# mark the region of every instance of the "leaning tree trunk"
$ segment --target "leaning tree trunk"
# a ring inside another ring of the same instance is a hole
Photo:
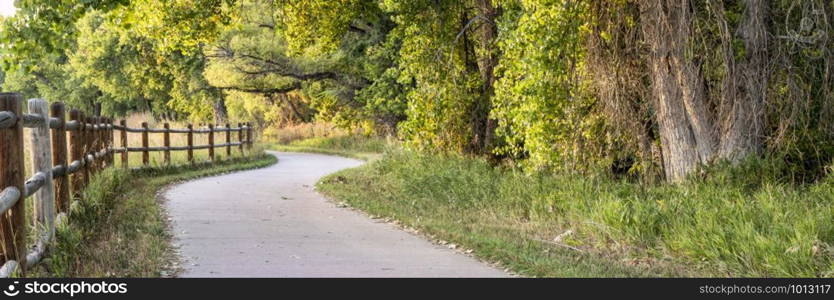
[[[680,182],[700,165],[711,160],[717,145],[713,122],[705,101],[703,80],[698,67],[686,53],[691,40],[693,22],[692,9],[688,0],[646,0],[642,2],[641,21],[646,43],[649,47],[648,59],[655,109],[662,149],[664,169],[667,179],[672,182]]]
[[[731,47],[725,46],[725,65],[727,72],[725,78],[722,105],[722,124],[721,141],[719,149],[719,156],[732,162],[736,162],[745,157],[759,153],[762,147],[764,107],[767,94],[767,86],[769,78],[769,71],[767,67],[768,55],[768,37],[766,21],[767,15],[767,3],[763,0],[746,0],[744,16],[737,31],[739,38],[744,42],[745,55],[740,63],[734,63],[734,53]],[[729,44],[731,40],[728,33],[724,37],[725,44]]]

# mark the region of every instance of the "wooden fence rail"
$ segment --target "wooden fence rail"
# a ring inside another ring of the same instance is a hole
[[[91,176],[108,167],[114,166],[115,154],[120,152],[122,167],[128,167],[129,152],[142,152],[143,165],[149,165],[149,152],[158,151],[164,152],[164,164],[171,164],[170,151],[188,151],[188,162],[194,163],[193,150],[208,149],[210,159],[214,162],[214,148],[225,147],[227,156],[231,155],[233,146],[238,146],[241,153],[253,146],[251,123],[238,123],[238,127],[233,128],[228,124],[221,128],[210,124],[207,128],[196,129],[190,124],[184,129],[171,128],[167,123],[160,129],[148,128],[148,123],[143,123],[141,128],[129,128],[123,119],[116,125],[111,118],[96,116],[90,117],[77,110],[69,110],[68,118],[65,105],[60,102],[49,104],[41,99],[29,99],[28,104],[28,113],[23,113],[23,97],[17,93],[0,93],[0,265],[0,277],[9,277],[18,269],[23,275],[28,268],[40,261],[53,237],[56,227],[66,221],[73,198],[80,199],[81,192],[88,184]],[[34,175],[28,179],[24,179],[24,128],[31,128],[31,144],[30,151]],[[34,228],[28,230],[26,216],[26,199],[34,195]],[[170,134],[188,134],[188,146],[170,146]],[[152,133],[162,133],[164,137],[164,147],[150,147],[147,136]],[[142,133],[142,147],[128,147],[127,133]],[[208,134],[209,145],[193,145],[193,134]],[[225,144],[214,144],[214,132],[225,132]],[[119,131],[121,147],[114,147],[115,131]],[[29,247],[27,234],[35,234],[35,245]],[[231,132],[239,132],[238,141],[231,141]]]

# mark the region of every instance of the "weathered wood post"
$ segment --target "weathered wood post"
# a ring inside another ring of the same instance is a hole
[[[114,165],[114,154],[113,150],[114,142],[113,133],[114,135],[113,128],[113,120],[107,116],[105,119],[105,136],[106,144],[105,149],[107,150],[106,161],[107,167],[110,167]]]
[[[113,145],[113,120],[107,116],[105,119],[105,135],[107,155],[106,158],[106,163],[107,167],[113,166],[114,156],[112,151]]]
[[[244,151],[245,143],[245,139],[244,135],[245,135],[242,123],[238,123],[238,142],[240,143],[239,148],[240,152],[243,157],[245,155]]]
[[[91,154],[93,159],[95,158],[94,155],[96,146],[97,138],[96,122],[95,117],[85,117],[86,122],[90,124],[90,127],[86,134],[85,153],[89,159]],[[88,172],[90,176],[88,179],[87,184],[89,184],[89,181],[96,172],[96,160],[91,160],[88,165]]]
[[[209,133],[208,134],[208,141],[209,145],[208,150],[210,162],[215,160],[214,145],[214,124],[208,124]]]
[[[164,161],[165,165],[170,165],[171,163],[170,144],[170,127],[169,123],[164,123],[164,148],[165,146],[164,155]]]
[[[148,123],[146,122],[142,122],[141,127],[142,125],[142,142],[143,148],[142,157],[144,167],[149,165],[149,154],[148,147],[149,149],[148,128]]]
[[[96,151],[96,147],[98,140],[97,135],[98,133],[96,128],[97,124],[95,116],[90,116],[92,117],[87,117],[87,122],[91,124],[87,142],[87,148],[88,158],[92,159],[89,166],[90,177],[90,181],[97,172],[97,163],[98,163],[95,159],[94,155]],[[89,186],[89,180],[88,183]]]
[[[52,236],[54,227],[55,211],[53,176],[52,167],[53,169],[51,135],[49,123],[50,118],[47,101],[40,99],[30,99],[28,102],[29,113],[41,117],[44,121],[31,129],[31,141],[30,154],[32,158],[32,170],[37,174],[43,177],[44,182],[41,187],[35,194],[34,216],[38,223],[38,227],[35,231],[44,233],[38,237],[47,243]]]
[[[117,121],[112,118],[107,118],[107,120],[110,126],[110,130],[107,131],[111,134],[110,135],[107,139],[110,143],[110,166],[116,167],[116,151],[115,153],[116,145],[116,122]]]
[[[56,102],[51,105],[51,117],[58,119],[59,127],[52,129],[53,164],[64,166],[64,175],[55,180],[55,204],[57,212],[67,212],[70,204],[70,190],[68,169],[69,167],[67,152],[66,113],[64,104],[61,102]]]
[[[94,146],[94,154],[97,155],[103,148],[104,143],[103,126],[103,118],[99,116],[94,117],[96,125],[96,142]],[[95,162],[96,168],[96,173],[100,172],[103,168],[103,164],[105,159],[104,157],[97,157]]]
[[[232,154],[231,137],[231,126],[228,122],[226,125],[226,144],[227,144],[226,148],[226,152],[227,160],[229,157],[230,159]]]
[[[121,154],[122,168],[129,168],[129,153],[128,149],[127,128],[127,123],[125,119],[120,120],[120,125],[122,128],[120,133],[121,145],[124,151]]]
[[[189,162],[193,164],[194,163],[193,152],[193,132],[194,132],[192,124],[188,124],[187,127],[188,131],[187,136],[187,157]]]
[[[105,117],[99,117],[100,131],[100,142],[97,151],[100,152],[107,149],[108,145],[108,141],[107,139],[108,135],[107,130],[107,121]],[[108,161],[107,154],[105,151],[105,155],[101,157],[101,160],[99,164],[100,168],[98,169],[102,170],[106,167]]]
[[[99,116],[94,117],[96,131],[95,132],[95,142],[93,148],[93,153],[95,157],[104,149],[105,140],[104,139],[104,124],[103,117]],[[101,171],[104,167],[105,157],[96,157],[95,163],[95,172],[97,173]]]
[[[108,126],[108,122],[106,117],[100,117],[100,122],[101,142],[98,151],[104,151],[105,154],[105,155],[101,157],[101,161],[100,165],[102,170],[108,166],[109,162],[109,153],[104,150],[109,150],[109,143],[108,139],[109,135],[107,124]]]
[[[115,167],[115,120],[112,118],[108,118],[109,122],[109,134],[110,154],[110,158],[109,156],[111,166]]]
[[[83,165],[84,149],[83,151],[84,129],[83,131],[84,125],[82,115],[78,110],[74,109],[70,111],[70,120],[76,122],[77,126],[75,130],[70,131],[69,144],[70,142],[70,156],[71,162],[78,161]],[[83,166],[72,175],[71,181],[73,197],[78,198],[81,196],[84,183],[84,177]],[[67,207],[69,207],[69,203],[66,203]]]
[[[0,93],[0,111],[7,111],[12,113],[15,119],[11,125],[5,129],[0,129],[0,188],[13,187],[18,190],[19,198],[11,208],[4,212],[0,212],[0,233],[2,240],[3,261],[16,260],[21,267],[25,267],[26,244],[25,199],[22,195],[25,191],[24,181],[23,132],[22,103],[22,95],[18,93]]]
[[[85,113],[81,111],[81,125],[83,128],[83,132],[81,140],[82,148],[82,154],[83,170],[81,170],[83,174],[83,182],[80,188],[83,190],[89,183],[91,175],[90,170],[92,164],[88,161],[88,157],[90,146],[90,140],[92,139],[91,130],[87,127],[88,123],[88,119]]]
[[[115,167],[115,120],[112,118],[108,118],[109,124],[109,134],[110,154],[110,158],[109,156],[111,166]]]
[[[253,144],[252,127],[251,122],[247,122],[247,133],[246,131],[247,137],[248,149],[251,150],[253,146]]]
[[[110,166],[110,154],[109,150],[110,148],[109,135],[110,137],[109,130],[109,122],[107,117],[102,117],[102,149],[100,150],[104,150],[105,155],[102,158],[102,169],[106,168]]]

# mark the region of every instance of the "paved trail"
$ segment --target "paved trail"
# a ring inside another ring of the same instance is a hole
[[[289,153],[272,153],[278,156],[280,163],[266,168],[201,179],[174,186],[166,192],[166,206],[173,223],[175,239],[183,259],[184,277],[503,277],[507,274],[454,251],[433,244],[421,238],[402,231],[389,224],[376,222],[357,212],[338,207],[315,192],[312,187],[320,177],[341,169],[358,166],[361,162],[351,159],[315,154]]]

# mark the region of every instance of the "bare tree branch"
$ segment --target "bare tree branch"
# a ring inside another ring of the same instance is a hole
[[[274,94],[279,94],[286,93],[301,89],[301,82],[296,82],[286,87],[278,88],[256,88],[236,87],[232,86],[224,87],[217,87],[218,89],[223,90],[230,90],[249,93]]]

